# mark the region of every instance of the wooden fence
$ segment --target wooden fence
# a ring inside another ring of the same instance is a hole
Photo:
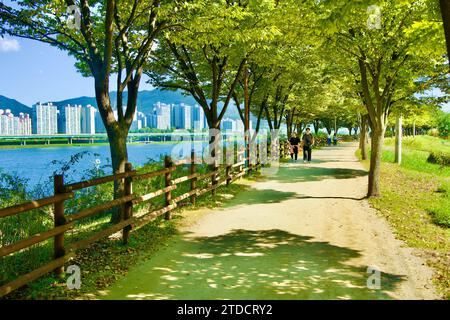
[[[37,234],[0,248],[0,258],[13,254],[37,244],[53,238],[54,242],[53,260],[46,264],[0,287],[0,297],[5,295],[50,272],[62,273],[64,265],[68,260],[74,257],[77,250],[85,248],[94,242],[118,232],[122,230],[122,237],[124,244],[128,242],[130,232],[148,223],[161,215],[165,215],[165,219],[170,219],[172,211],[177,207],[180,201],[189,199],[192,204],[196,203],[196,198],[208,192],[215,194],[215,189],[224,184],[228,185],[253,170],[257,171],[261,165],[259,151],[256,157],[256,164],[251,165],[249,159],[242,156],[245,151],[237,154],[237,163],[225,165],[214,165],[212,171],[202,174],[197,172],[196,158],[193,151],[190,158],[175,163],[166,155],[164,162],[164,168],[160,170],[146,173],[137,173],[128,162],[125,172],[95,179],[71,184],[65,184],[62,174],[54,176],[54,195],[49,197],[5,208],[0,209],[0,219],[48,206],[53,206],[54,225],[52,229]],[[116,181],[122,181],[124,185],[124,196],[99,205],[82,210],[74,214],[65,214],[65,201],[74,198],[75,191],[94,186]],[[75,222],[119,206],[123,208],[123,220],[95,233],[89,237],[65,246],[64,237],[66,232],[75,229]],[[165,187],[147,194],[142,195],[134,194],[132,185],[134,181],[151,179],[158,176],[164,176]],[[165,194],[165,207],[134,217],[133,205],[149,201]],[[172,191],[176,189],[179,183],[190,181],[190,190],[172,199]],[[172,174],[180,165],[190,165],[189,175],[176,178],[172,178]],[[200,189],[197,185],[197,180],[210,178],[211,182],[205,187]],[[225,167],[225,175],[220,178],[220,167]]]

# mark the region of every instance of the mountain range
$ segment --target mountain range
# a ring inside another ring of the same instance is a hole
[[[151,112],[155,103],[159,102],[167,104],[178,104],[183,103],[189,105],[194,105],[198,104],[192,96],[187,96],[181,91],[174,91],[155,89],[153,90],[145,90],[139,92],[137,106],[138,111],[148,115]],[[31,108],[23,104],[16,100],[0,95],[0,109],[11,109],[12,114],[18,114],[21,112],[31,114]],[[83,97],[76,97],[58,101],[48,101],[57,106],[61,106],[69,104],[83,105],[84,106],[89,104],[97,108],[96,98],[94,97],[81,96]],[[234,104],[230,103],[225,116],[226,118],[239,119],[239,114]],[[111,105],[115,108],[117,100],[116,99],[116,92],[110,92]],[[123,99],[126,104],[127,92],[124,92]]]
[[[30,114],[31,112],[31,108],[21,103],[16,100],[0,95],[0,109],[10,109],[13,114],[17,115],[22,112]]]

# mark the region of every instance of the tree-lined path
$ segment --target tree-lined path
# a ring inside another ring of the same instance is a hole
[[[128,275],[107,290],[100,292],[99,297],[109,299],[380,299],[423,299],[438,298],[431,284],[431,272],[413,252],[396,239],[385,221],[377,215],[364,198],[367,193],[367,173],[355,156],[357,145],[348,143],[338,147],[315,151],[313,163],[305,165],[301,162],[282,164],[277,173],[252,184],[249,188],[232,199],[221,209],[205,213],[192,225],[184,228],[176,240],[149,259],[130,271]],[[378,268],[381,272],[381,290],[367,289],[368,267]]]

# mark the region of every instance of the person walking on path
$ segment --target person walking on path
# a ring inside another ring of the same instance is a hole
[[[333,138],[333,145],[335,145],[336,146],[338,142],[338,139],[337,134],[335,131]]]
[[[293,161],[295,156],[295,160],[296,162],[298,158],[299,147],[300,143],[300,139],[298,138],[296,133],[294,132],[291,137],[289,141],[290,149],[290,151],[291,159],[293,159]]]
[[[311,129],[308,127],[306,130],[305,135],[304,133],[302,141],[303,149],[303,159],[306,164],[307,160],[309,162],[311,162],[312,152],[312,147],[314,144],[314,138],[311,132]]]
[[[331,146],[332,141],[332,137],[330,132],[327,137],[327,146]]]

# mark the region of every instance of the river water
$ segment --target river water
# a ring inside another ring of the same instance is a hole
[[[31,188],[41,182],[45,181],[56,171],[60,170],[63,164],[69,161],[73,155],[85,152],[89,152],[78,161],[71,166],[70,175],[72,180],[76,181],[81,178],[85,170],[96,168],[96,162],[107,173],[111,173],[109,145],[103,146],[85,146],[63,147],[30,148],[14,149],[0,149],[0,170],[6,173],[15,174],[21,178],[28,179],[28,186]],[[191,145],[188,143],[181,144],[182,148],[178,144],[169,143],[167,144],[136,144],[128,146],[129,161],[135,166],[142,166],[150,160],[158,161],[165,155],[171,155],[175,150],[179,154],[180,149],[183,149],[186,155],[190,154]],[[200,152],[202,147],[201,143],[196,147],[196,152]],[[51,163],[56,160],[60,163]]]

